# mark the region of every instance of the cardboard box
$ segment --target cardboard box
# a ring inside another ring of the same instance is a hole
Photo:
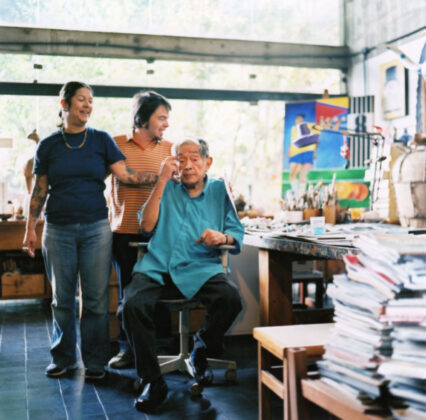
[[[23,275],[19,273],[15,272],[12,273],[8,272],[1,275],[1,287],[2,297],[11,297],[30,296],[44,295],[45,291],[45,278],[44,274],[29,274]]]

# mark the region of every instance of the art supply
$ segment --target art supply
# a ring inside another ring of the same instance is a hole
[[[322,209],[322,213],[325,218],[325,222],[331,224],[335,224],[337,219],[337,205],[324,205]]]
[[[311,227],[314,234],[315,235],[320,235],[324,233],[325,229],[325,217],[323,216],[319,216],[317,217],[311,217],[310,220]]]
[[[349,210],[351,218],[351,221],[357,221],[361,219],[362,214],[363,214],[365,209],[363,208],[350,208]]]

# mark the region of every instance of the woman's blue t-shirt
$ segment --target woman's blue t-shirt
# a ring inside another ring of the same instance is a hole
[[[60,130],[55,132],[40,142],[37,149],[34,161],[34,173],[38,175],[47,175],[49,187],[45,217],[48,222],[58,224],[88,223],[107,218],[108,212],[104,195],[105,179],[109,166],[117,161],[125,160],[125,156],[121,153],[112,137],[108,133],[91,128],[87,128],[87,140],[80,149],[71,149],[66,146]],[[75,148],[83,142],[85,132],[76,134],[65,134],[67,142]]]

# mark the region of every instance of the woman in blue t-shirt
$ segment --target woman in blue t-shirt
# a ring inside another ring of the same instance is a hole
[[[76,351],[75,298],[79,274],[82,296],[82,308],[80,324],[82,357],[86,370],[86,379],[102,379],[105,375],[104,367],[109,357],[108,290],[111,262],[112,235],[108,220],[108,211],[104,194],[106,176],[110,171],[123,182],[135,184],[156,184],[156,174],[131,171],[124,162],[125,158],[109,134],[87,126],[93,107],[93,90],[85,83],[72,81],[65,84],[60,91],[61,117],[60,129],[41,141],[38,146],[34,161],[35,184],[31,196],[29,214],[24,241],[24,247],[30,256],[34,256],[37,238],[35,226],[47,199],[42,240],[42,249],[47,275],[52,286],[53,331],[51,348],[52,362],[46,369],[46,376],[56,377],[64,375],[67,371],[76,368]]]

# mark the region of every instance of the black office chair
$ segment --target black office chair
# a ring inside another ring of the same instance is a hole
[[[159,301],[168,305],[170,311],[179,311],[179,329],[180,351],[178,355],[163,355],[157,356],[162,374],[178,371],[189,374],[190,376],[195,377],[193,370],[189,363],[190,352],[189,349],[190,327],[190,309],[200,305],[200,302],[195,299],[162,299]],[[225,378],[227,382],[236,382],[236,362],[221,359],[207,358],[208,366],[212,369],[226,369],[225,374]],[[220,257],[225,274],[226,273],[228,264],[229,250],[235,249],[235,245],[222,245],[218,247],[221,253]],[[144,242],[130,242],[129,246],[138,247],[138,259],[142,258],[146,250],[148,243]],[[194,383],[191,387],[191,392],[193,396],[201,395],[203,388],[202,384]]]

